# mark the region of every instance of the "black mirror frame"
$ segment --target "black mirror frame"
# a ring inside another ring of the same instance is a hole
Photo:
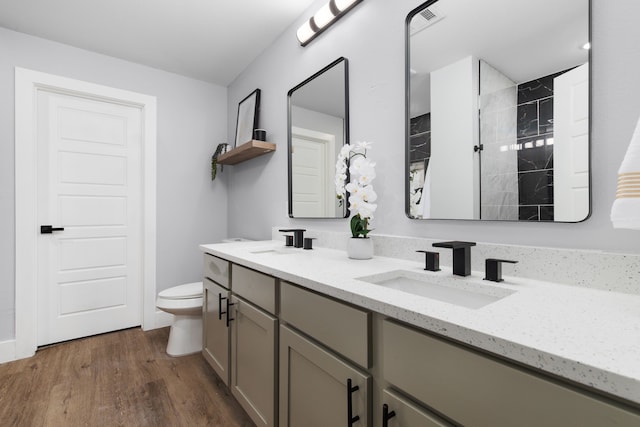
[[[409,181],[411,163],[410,160],[410,148],[409,144],[410,138],[410,71],[411,67],[410,56],[410,24],[413,17],[440,0],[427,0],[409,12],[405,20],[405,138],[405,166],[404,211],[407,218],[413,220],[420,220],[463,221],[467,222],[474,221],[482,221],[498,223],[541,223],[572,224],[586,222],[591,216],[593,212],[593,161],[592,150],[593,98],[593,73],[592,48],[588,52],[588,61],[590,65],[588,86],[589,88],[589,117],[588,130],[589,134],[588,155],[588,162],[589,172],[588,176],[589,190],[588,210],[587,214],[583,219],[576,221],[537,221],[515,220],[473,219],[438,218],[415,218],[410,215],[410,179]],[[592,44],[592,18],[593,20],[592,0],[588,0],[588,41]]]
[[[344,62],[344,77],[345,93],[344,143],[345,145],[350,143],[349,126],[349,98],[348,59],[344,57],[340,57],[288,91],[287,96],[287,140],[288,178],[288,215],[290,218],[313,219],[339,219],[348,218],[350,214],[348,207],[348,193],[343,203],[345,203],[345,215],[342,217],[299,217],[293,215],[292,160],[292,128],[291,117],[292,109],[291,98],[294,92],[332,68]]]

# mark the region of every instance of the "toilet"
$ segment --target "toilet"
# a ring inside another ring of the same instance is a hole
[[[161,291],[158,295],[156,302],[157,308],[174,315],[174,320],[171,326],[166,352],[171,356],[180,356],[200,352],[202,349],[202,318],[203,296],[203,282],[196,282],[177,286]]]

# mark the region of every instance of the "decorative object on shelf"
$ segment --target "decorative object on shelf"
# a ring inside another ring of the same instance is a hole
[[[359,142],[352,146],[348,144],[343,146],[338,156],[335,179],[336,191],[336,196],[341,205],[348,196],[349,210],[352,216],[350,222],[352,236],[349,240],[347,250],[349,257],[355,259],[370,259],[373,255],[373,246],[371,241],[368,237],[369,230],[369,223],[377,207],[375,203],[377,196],[373,188],[372,182],[375,177],[375,163],[367,158],[367,150],[372,148],[370,142]]]
[[[254,129],[253,134],[253,140],[264,141],[266,141],[266,131],[263,129]]]
[[[305,22],[298,30],[296,34],[298,41],[304,47],[336,21],[343,16],[355,6],[363,0],[331,0],[317,11],[315,15]]]
[[[229,144],[225,143],[220,143],[217,147],[211,159],[211,180],[214,181],[217,175],[217,171],[218,157],[226,152]],[[223,170],[223,166],[221,163],[221,173]]]
[[[640,119],[639,119],[624,158],[618,172],[618,183],[616,197],[611,210],[611,219],[614,228],[619,228],[640,230]]]
[[[260,89],[256,89],[239,103],[238,110],[236,130],[236,135],[234,148],[252,140],[254,129],[258,128],[259,124]]]

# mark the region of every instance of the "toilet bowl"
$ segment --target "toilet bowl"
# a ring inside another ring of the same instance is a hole
[[[196,282],[177,286],[161,291],[158,295],[156,302],[157,308],[174,315],[174,320],[171,326],[166,352],[171,356],[180,356],[200,352],[202,349],[202,317],[203,295],[203,286],[202,282]]]

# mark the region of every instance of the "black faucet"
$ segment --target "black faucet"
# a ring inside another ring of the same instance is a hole
[[[302,248],[303,246],[304,237],[304,233],[307,229],[281,229],[278,231],[283,232],[293,232],[294,234],[293,238],[294,238],[293,246],[297,248]]]
[[[445,242],[441,242],[433,243],[432,246],[453,249],[453,275],[468,276],[471,274],[471,247],[476,245],[476,242],[454,241],[447,241]]]

